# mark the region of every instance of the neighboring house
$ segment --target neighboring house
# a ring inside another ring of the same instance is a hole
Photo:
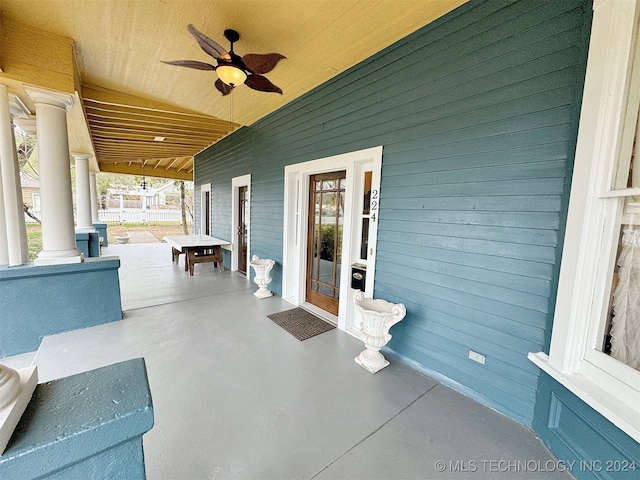
[[[151,190],[154,194],[150,200],[150,204],[162,207],[167,206],[180,206],[180,190],[176,183],[177,182],[170,182]]]
[[[144,189],[139,186],[126,188],[107,188],[107,202],[108,208],[118,208],[120,205],[120,197],[122,196],[126,208],[142,208],[143,203],[148,208],[163,208],[168,207],[179,208],[180,204],[180,193],[179,189],[174,182],[168,182],[161,186],[155,188],[148,186]]]
[[[406,304],[407,317],[394,327],[386,353],[534,429],[557,456],[568,461],[613,461],[575,472],[578,477],[605,476],[619,475],[625,465],[640,468],[640,372],[610,357],[605,345],[612,277],[629,168],[630,153],[619,165],[621,183],[605,190],[623,189],[602,201],[594,185],[609,167],[592,167],[592,161],[613,161],[619,157],[608,138],[620,138],[625,121],[635,124],[639,102],[627,85],[640,85],[636,74],[630,75],[634,19],[612,10],[612,2],[596,1],[595,15],[590,1],[572,0],[542,2],[525,0],[510,2],[471,1],[259,121],[234,133],[195,157],[196,223],[213,235],[237,243],[238,222],[246,222],[249,254],[276,260],[271,290],[294,303],[330,311],[341,329],[353,332],[358,328],[349,280],[351,263],[367,265],[366,295]],[[320,212],[340,228],[344,240],[328,253],[308,252],[308,232],[326,231]],[[307,278],[307,257],[319,262],[335,260],[336,276]],[[225,264],[237,270],[237,253],[225,252]],[[326,288],[328,300],[317,300],[316,284]],[[593,226],[585,212],[610,222]],[[241,215],[246,194],[251,199],[245,221]],[[323,226],[309,227],[309,211]],[[472,352],[481,354],[484,364],[470,360]],[[575,310],[596,300],[593,311]],[[633,135],[620,141],[625,148],[633,144]],[[338,201],[345,214],[336,220]],[[600,155],[606,147],[616,155]]]
[[[640,8],[635,0],[472,0],[249,126],[239,129],[194,157],[195,228],[233,243],[223,262],[232,270],[247,270],[246,259],[254,255],[275,260],[270,290],[295,305],[303,304],[335,321],[340,329],[355,335],[360,323],[353,304],[352,265],[366,274],[362,287],[366,295],[405,304],[408,315],[393,328],[385,353],[533,429],[578,478],[638,478],[640,474],[640,368],[637,348],[620,345],[626,335],[637,338],[637,330],[619,331],[624,317],[637,322],[623,300],[635,280],[633,261],[640,192],[635,141],[640,105]],[[36,349],[26,342],[32,320],[44,335],[121,319],[117,258],[85,263],[67,243],[73,224],[71,202],[51,215],[53,239],[64,247],[43,251],[40,266],[1,269],[7,285],[1,291],[14,307],[3,318],[17,354]],[[68,107],[60,96],[27,87],[42,109],[52,97],[59,113]],[[507,465],[507,469],[545,478],[545,470],[559,467],[554,465]],[[61,173],[69,160],[64,148],[56,148],[51,163]],[[61,190],[71,185],[66,176],[49,174],[40,178]],[[67,120],[61,115],[45,115],[42,121],[55,133]],[[48,269],[60,274],[34,286],[33,276],[49,276]],[[88,169],[88,157],[79,151],[74,161]],[[75,77],[67,74],[63,88],[73,92]],[[70,263],[48,265],[48,255]],[[45,301],[32,303],[34,287]],[[59,43],[71,54],[70,40]],[[53,133],[45,143],[57,147]]]

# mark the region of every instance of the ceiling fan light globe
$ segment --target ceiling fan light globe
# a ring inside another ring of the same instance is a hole
[[[233,86],[237,86],[243,84],[247,77],[246,73],[239,68],[235,66],[231,65],[219,65],[216,70],[217,73],[221,81],[228,85]]]

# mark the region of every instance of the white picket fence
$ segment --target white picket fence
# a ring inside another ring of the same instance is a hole
[[[118,209],[108,209],[106,210],[99,210],[98,214],[100,222],[109,223],[138,223],[161,222],[170,222],[181,223],[181,210],[168,210],[170,209],[156,210],[126,209],[122,210]],[[35,220],[25,214],[25,221],[28,223],[35,223]],[[41,218],[40,211],[32,209],[30,210],[36,217]],[[187,215],[187,221],[190,220],[189,215]]]

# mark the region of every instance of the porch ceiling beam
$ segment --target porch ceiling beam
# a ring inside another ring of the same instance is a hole
[[[189,159],[187,159],[179,165],[176,169],[176,171],[180,172],[181,170],[190,165],[191,166],[193,166],[193,158]]]
[[[105,112],[97,113],[88,109],[86,114],[90,124],[92,120],[104,120],[109,123],[114,122],[122,124],[141,126],[160,127],[172,128],[180,127],[201,132],[225,132],[230,130],[227,128],[223,128],[221,124],[209,124],[195,123],[187,121],[173,122],[168,122],[155,117],[139,117],[128,115],[123,115],[112,112]]]
[[[159,133],[157,134],[167,133],[163,136],[175,135],[180,133],[186,135],[190,134],[215,136],[218,135],[226,135],[231,130],[209,129],[194,129],[178,124],[169,126],[160,124],[156,125],[146,124],[133,124],[132,122],[120,121],[116,121],[111,119],[91,117],[90,120],[91,127],[97,126],[101,127],[125,129],[130,131],[149,132],[150,134]]]
[[[211,119],[221,121],[216,117],[204,115],[198,112],[152,100],[96,86],[83,84],[82,89],[83,96],[88,102],[99,103],[106,105],[116,105],[127,106],[131,108],[138,108],[148,110],[154,110],[160,112],[171,112],[175,114],[179,113],[199,117],[206,117]],[[239,127],[239,123],[234,126]]]
[[[181,152],[155,152],[133,151],[111,152],[113,151],[102,151],[98,153],[100,159],[100,163],[107,161],[119,161],[126,162],[132,159],[141,161],[146,160],[153,161],[160,159],[182,157],[188,156]]]
[[[100,168],[101,172],[122,174],[142,176],[142,164],[132,162],[130,166],[125,163],[104,163],[100,162]],[[145,171],[146,174],[154,177],[188,181],[193,181],[193,176],[192,172],[179,172],[173,169],[168,171],[164,170],[155,170],[152,175]]]
[[[168,122],[175,123],[190,122],[188,123],[197,124],[205,126],[215,126],[219,124],[227,124],[230,122],[210,117],[178,113],[174,114],[168,112],[156,110],[135,108],[124,105],[102,104],[95,104],[89,99],[84,100],[86,110],[100,114],[108,112],[112,114],[135,118],[149,118],[162,119]]]
[[[176,158],[171,161],[170,162],[165,168],[165,170],[169,170],[169,169],[173,168],[174,164],[178,161],[178,158]],[[157,164],[156,167],[157,169]]]
[[[150,142],[141,142],[122,141],[116,145],[112,142],[98,140],[94,140],[94,144],[97,150],[124,151],[130,150],[145,151],[182,151],[186,152],[181,156],[192,155],[198,151],[197,147],[191,145],[177,144],[169,144],[163,145],[158,142],[154,144]],[[202,149],[207,147],[205,145],[199,148]]]
[[[179,141],[161,142],[154,142],[153,140],[127,139],[120,139],[116,137],[108,137],[98,136],[93,139],[94,143],[108,144],[116,148],[121,144],[124,145],[139,146],[144,145],[151,149],[158,146],[159,144],[170,145],[177,147],[184,147],[191,146],[191,152],[187,155],[192,155],[209,146],[214,140],[204,142],[201,140],[190,142],[186,139],[179,139]]]
[[[153,137],[149,132],[140,132],[122,128],[123,129],[104,127],[99,127],[93,126],[92,131],[94,138],[116,139],[128,139],[152,141]],[[200,135],[171,135],[165,137],[164,143],[170,142],[197,141],[209,145],[212,137],[211,135],[204,136]]]
[[[90,126],[93,145],[101,171],[138,175],[142,175],[142,166],[144,162],[145,173],[164,178],[173,178],[183,180],[192,180],[193,172],[193,155],[203,150],[240,126],[217,118],[172,105],[91,85],[83,85],[82,89],[84,109],[87,121]],[[163,142],[155,142],[154,137],[166,137]]]
[[[123,163],[130,165],[134,163],[143,164],[156,168],[159,166],[164,168],[170,161],[177,157],[179,161],[184,161],[188,164],[193,161],[193,156],[184,156],[154,157],[144,158],[134,155],[130,155],[125,158],[121,156],[116,157],[114,156],[106,156],[101,162],[101,164]]]

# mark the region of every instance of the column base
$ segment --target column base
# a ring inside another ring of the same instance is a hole
[[[97,231],[95,227],[92,225],[90,226],[76,226],[75,229],[75,233],[93,233]]]
[[[18,423],[30,400],[38,382],[37,366],[33,366],[15,371],[14,372],[18,379],[18,387],[15,393],[8,402],[0,407],[0,455],[3,453]]]
[[[37,258],[34,261],[34,265],[38,266],[45,265],[67,264],[78,263],[83,263],[83,254],[77,249],[70,249],[72,250],[54,251],[47,252],[43,250],[39,253]]]

